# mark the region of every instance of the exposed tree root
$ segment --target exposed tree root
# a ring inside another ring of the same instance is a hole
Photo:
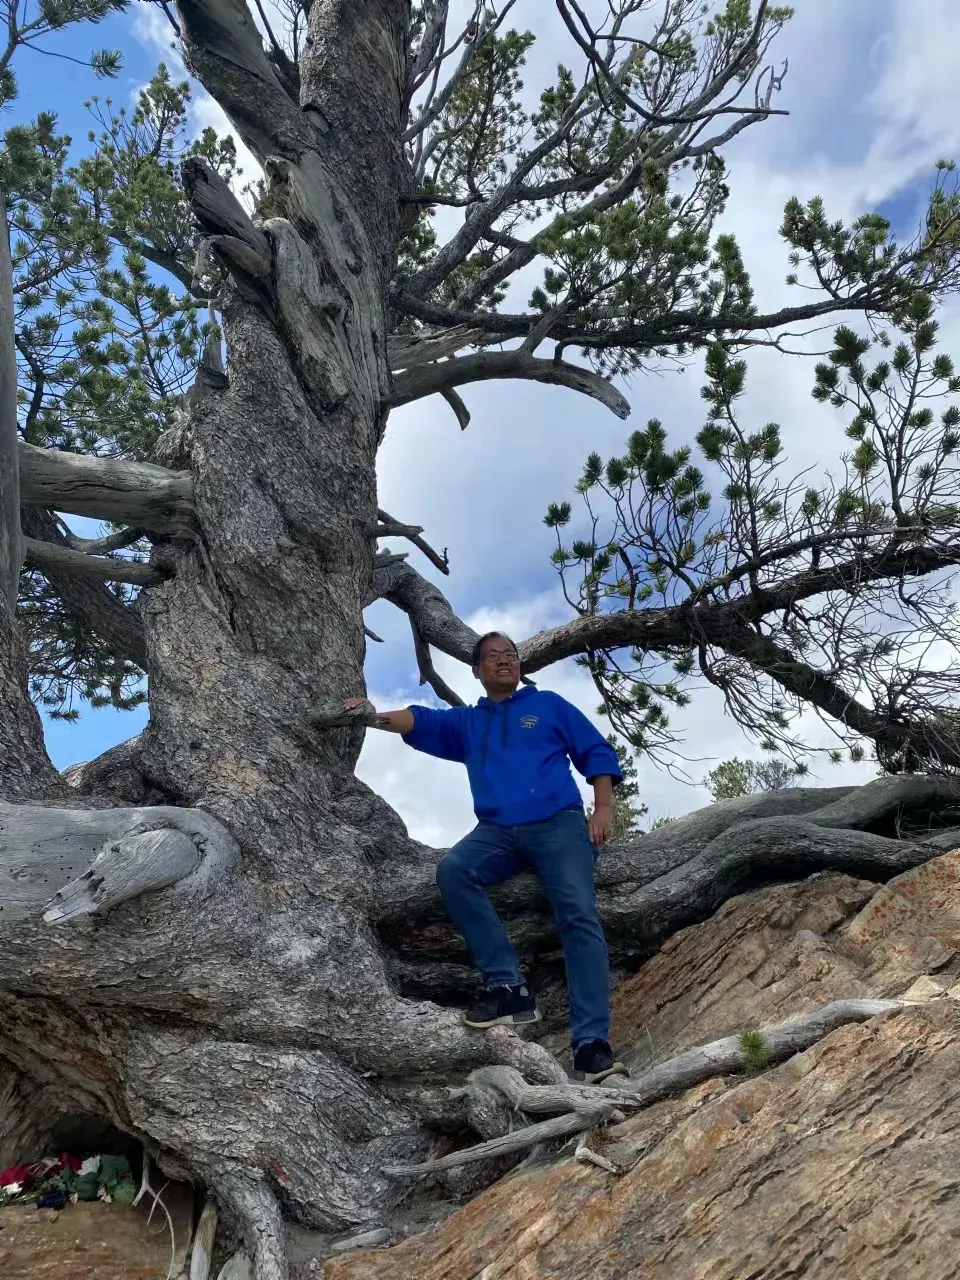
[[[397,1178],[428,1174],[516,1152],[557,1137],[587,1131],[623,1117],[618,1108],[638,1109],[713,1077],[739,1071],[750,1065],[739,1036],[731,1036],[697,1047],[651,1069],[635,1080],[613,1078],[600,1087],[582,1088],[531,1089],[509,1069],[490,1068],[474,1073],[472,1081],[499,1090],[515,1107],[532,1112],[563,1110],[564,1114],[439,1158],[413,1165],[384,1167],[384,1173]],[[762,1053],[771,1065],[808,1048],[840,1026],[864,1020],[905,1007],[903,1001],[852,999],[834,1001],[811,1013],[762,1030]]]
[[[912,826],[960,803],[960,786],[952,779],[914,775],[880,778],[859,788],[801,788],[740,798],[703,808],[622,846],[612,846],[603,852],[597,870],[598,903],[614,962],[639,963],[676,930],[707,918],[726,898],[743,891],[829,869],[842,870],[881,882],[960,843],[951,836],[897,839],[901,825],[908,819]],[[381,936],[397,956],[393,969],[403,991],[454,1000],[461,996],[469,958],[458,935],[447,922],[434,880],[435,853],[405,863],[385,885],[375,904]],[[494,890],[491,895],[519,951],[526,957],[557,948],[549,908],[536,881],[527,875]]]

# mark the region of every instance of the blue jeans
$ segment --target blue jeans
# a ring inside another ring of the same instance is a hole
[[[595,856],[582,809],[566,809],[545,821],[506,827],[483,821],[439,861],[436,878],[450,916],[463,935],[488,988],[524,982],[517,958],[486,889],[529,869],[538,876],[555,917],[563,947],[571,1014],[571,1030],[574,1047],[590,1040],[609,1038],[609,969],[607,947],[597,913],[593,875]]]

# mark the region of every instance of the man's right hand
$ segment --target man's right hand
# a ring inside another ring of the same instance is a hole
[[[348,711],[364,708],[368,711],[367,723],[372,727],[391,732],[406,734],[413,730],[413,714],[407,709],[388,712],[378,712],[370,701],[364,698],[352,698],[345,701],[344,709]]]

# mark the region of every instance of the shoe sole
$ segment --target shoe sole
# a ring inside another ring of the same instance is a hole
[[[600,1072],[592,1073],[572,1071],[572,1077],[577,1083],[598,1084],[616,1074],[629,1079],[630,1074],[629,1070],[624,1064],[616,1062],[609,1068]]]
[[[542,1017],[538,1009],[528,1012],[503,1015],[487,1021],[473,1021],[464,1016],[462,1020],[464,1025],[477,1029],[486,1029],[496,1026],[503,1025],[507,1026],[514,1025],[529,1025],[540,1021]]]

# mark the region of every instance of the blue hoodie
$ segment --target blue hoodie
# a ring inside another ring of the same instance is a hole
[[[505,827],[547,820],[566,808],[582,808],[582,798],[570,770],[569,761],[589,780],[604,774],[619,782],[622,776],[616,752],[584,715],[559,695],[523,685],[508,698],[497,703],[483,696],[476,706],[441,710],[411,705],[415,725],[403,739],[411,746],[430,755],[466,764],[477,818]]]

